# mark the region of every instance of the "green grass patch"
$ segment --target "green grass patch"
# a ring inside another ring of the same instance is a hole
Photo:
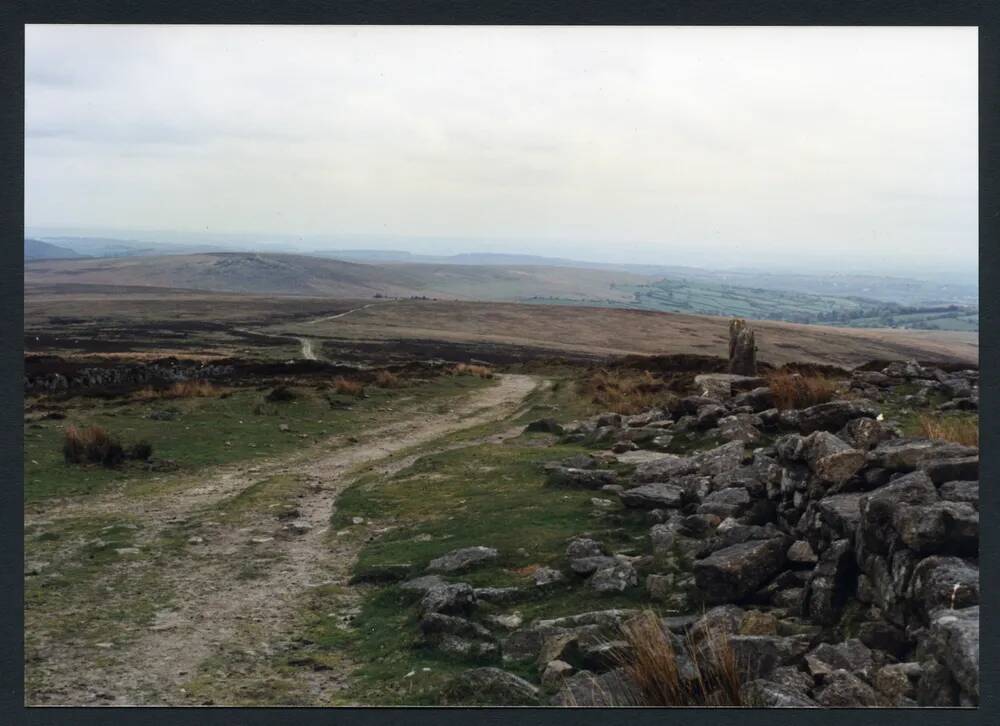
[[[73,519],[29,528],[25,536],[26,559],[31,569],[38,566],[38,573],[26,576],[24,601],[28,642],[36,635],[77,642],[120,641],[125,631],[124,626],[144,625],[150,621],[157,610],[169,604],[169,594],[159,586],[154,566],[131,572],[117,571],[116,566],[126,560],[155,561],[161,556],[160,549],[136,545],[141,526],[129,520],[102,517]]]
[[[400,406],[413,407],[440,399],[451,400],[493,383],[476,378],[444,376],[428,382],[392,390],[371,388],[367,399],[352,398],[345,406],[331,407],[326,391],[300,386],[294,387],[296,400],[271,404],[263,399],[272,388],[236,390],[226,397],[178,399],[158,401],[72,399],[65,406],[66,420],[27,423],[24,433],[25,499],[28,504],[56,496],[76,496],[96,492],[112,484],[124,484],[137,493],[151,485],[158,488],[171,480],[182,479],[204,467],[284,454],[329,436],[355,432],[398,415],[397,400]],[[64,463],[61,450],[63,433],[68,425],[84,426],[99,424],[127,444],[144,439],[152,444],[154,458],[176,461],[176,472],[150,471],[143,464],[131,463],[116,469]],[[150,419],[151,412],[175,407],[178,417],[173,420]]]

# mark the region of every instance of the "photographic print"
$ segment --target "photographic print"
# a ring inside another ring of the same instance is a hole
[[[979,706],[979,481],[978,40],[976,27],[193,25],[33,25],[25,26],[24,331],[24,687],[27,706],[374,706],[872,708]]]

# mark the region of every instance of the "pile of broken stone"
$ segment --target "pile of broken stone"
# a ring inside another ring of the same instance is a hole
[[[698,376],[702,394],[685,398],[672,411],[656,410],[633,416],[606,414],[563,427],[544,421],[535,427],[557,432],[565,440],[612,446],[612,451],[579,456],[547,466],[549,485],[592,489],[644,513],[651,525],[647,555],[616,554],[596,539],[581,536],[568,542],[565,572],[547,568],[536,572],[536,586],[542,589],[567,577],[583,578],[598,593],[616,593],[643,586],[649,599],[678,614],[661,621],[682,662],[710,634],[723,634],[747,671],[744,702],[773,707],[973,706],[979,699],[978,449],[935,440],[907,438],[881,416],[878,404],[897,385],[940,393],[946,410],[978,406],[978,372],[947,373],[911,363],[893,363],[880,371],[855,371],[847,397],[804,409],[778,411],[763,380],[729,375]],[[642,701],[620,666],[628,648],[620,627],[638,611],[605,609],[525,624],[498,616],[484,625],[467,618],[478,601],[512,602],[525,595],[517,588],[475,588],[429,576],[403,584],[422,592],[423,630],[437,646],[457,655],[479,655],[537,667],[542,688],[500,668],[471,668],[454,681],[449,692],[495,703],[575,705],[628,705]],[[684,430],[724,444],[685,457],[656,450]],[[487,547],[449,554],[461,560],[454,570],[498,554]],[[437,562],[431,568],[447,572],[448,562]]]

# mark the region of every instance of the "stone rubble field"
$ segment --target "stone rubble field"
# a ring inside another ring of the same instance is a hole
[[[848,388],[832,401],[802,409],[779,410],[764,378],[717,374],[697,376],[700,393],[680,399],[676,406],[629,416],[608,413],[561,426],[553,420],[535,421],[528,429],[554,434],[553,440],[587,444],[593,452],[546,464],[547,486],[593,490],[595,507],[622,507],[643,512],[650,526],[644,554],[623,553],[584,532],[567,542],[563,567],[537,569],[532,587],[472,587],[461,575],[499,557],[488,541],[435,559],[425,574],[402,584],[421,614],[419,626],[428,647],[463,658],[480,657],[494,664],[463,671],[446,689],[451,703],[590,706],[643,704],[643,696],[624,668],[631,646],[621,633],[639,609],[598,610],[524,622],[516,614],[482,615],[479,605],[518,603],[576,578],[597,593],[644,592],[675,652],[681,678],[697,678],[691,663],[713,657],[707,643],[724,636],[746,674],[740,695],[745,704],[776,707],[976,706],[979,700],[978,448],[938,440],[909,438],[881,412],[888,397],[905,386],[907,404],[945,411],[975,411],[978,407],[978,371],[946,371],[898,361],[879,370],[854,370]],[[680,437],[695,443],[686,455],[663,451]]]

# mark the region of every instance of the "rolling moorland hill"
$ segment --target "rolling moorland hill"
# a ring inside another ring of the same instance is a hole
[[[912,280],[858,276],[805,277],[685,276],[689,271],[665,278],[621,270],[519,263],[513,255],[509,265],[443,262],[359,261],[302,255],[242,252],[202,252],[185,254],[73,260],[25,259],[25,280],[28,285],[118,285],[220,292],[324,297],[330,299],[423,298],[537,303],[547,305],[583,305],[770,320],[861,328],[890,328],[978,332],[978,311],[969,290]],[[881,288],[881,298],[864,297]]]
[[[642,284],[651,278],[624,272],[534,266],[518,267],[406,264],[371,265],[297,255],[241,253],[211,253],[205,254],[64,261],[33,261],[25,265],[25,284],[65,284],[132,285],[226,292],[330,297],[334,298],[411,297],[418,296],[468,299],[513,300],[545,295],[570,300],[628,300],[632,293],[616,290],[617,285]]]
[[[30,238],[24,238],[24,256],[25,260],[49,259],[71,259],[85,257],[73,249]]]

